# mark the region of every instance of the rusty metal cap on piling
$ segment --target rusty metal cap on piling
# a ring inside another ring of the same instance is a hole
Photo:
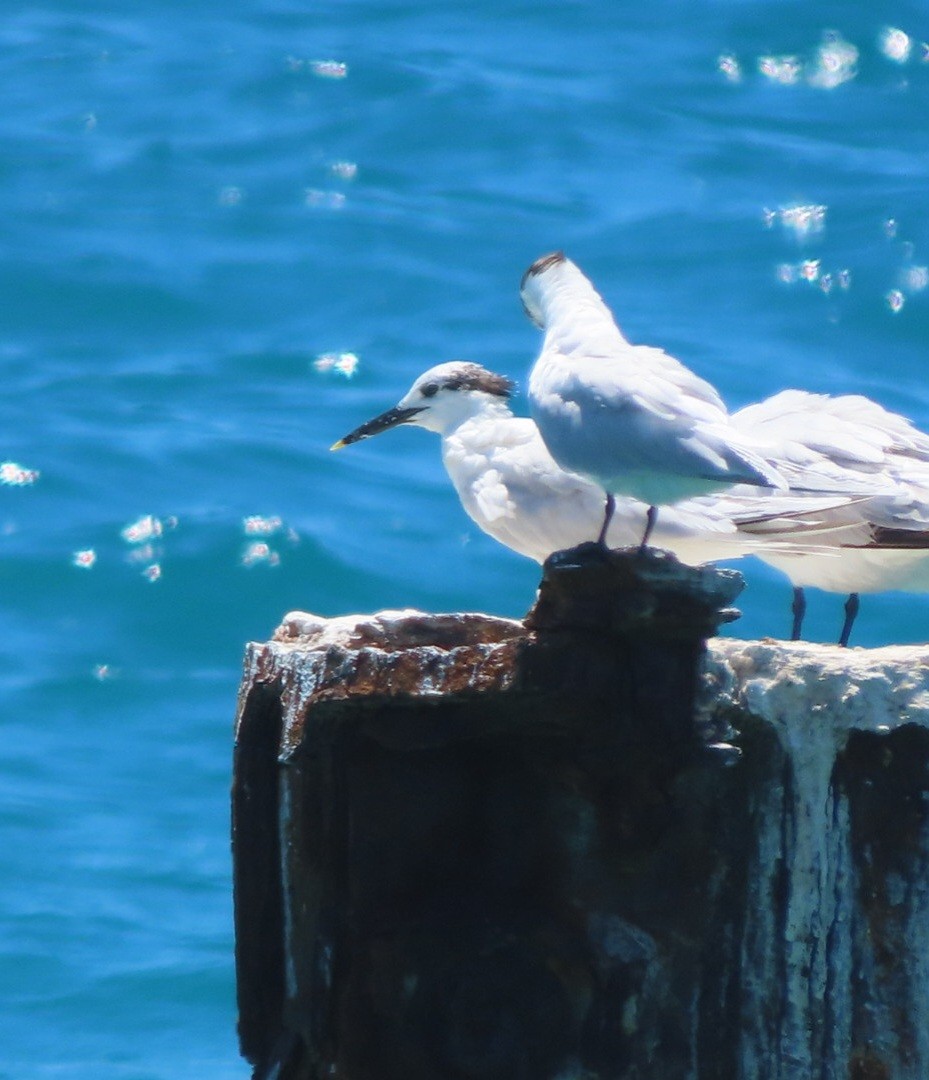
[[[525,618],[526,627],[541,634],[565,631],[587,631],[629,638],[701,639],[716,635],[719,626],[737,619],[741,613],[730,605],[745,586],[740,572],[709,565],[694,567],[683,564],[671,553],[652,548],[607,550],[592,542],[554,553],[545,562],[537,600]]]

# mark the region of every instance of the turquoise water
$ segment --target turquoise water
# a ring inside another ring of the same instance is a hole
[[[61,0],[6,9],[0,24],[0,237],[0,368],[4,383],[1,454],[15,483],[0,488],[2,746],[0,778],[0,1076],[55,1079],[247,1076],[236,1050],[228,833],[230,732],[244,641],[265,638],[290,608],[333,614],[401,606],[521,614],[531,602],[538,570],[472,528],[444,478],[435,437],[405,429],[334,456],[326,449],[337,437],[394,402],[423,368],[453,357],[470,358],[524,381],[539,336],[519,310],[518,277],[534,257],[561,246],[593,277],[631,339],[664,346],[716,384],[733,407],[790,386],[869,394],[928,429],[929,233],[929,16],[920,4],[786,2],[487,4],[377,2],[113,3]],[[855,638],[862,646],[929,638],[929,601],[897,594],[864,599]],[[789,587],[774,572],[747,562],[740,636],[781,635],[789,625]],[[841,624],[841,597],[811,594],[808,636],[831,641]]]

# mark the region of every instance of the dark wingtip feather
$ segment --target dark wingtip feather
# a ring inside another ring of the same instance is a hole
[[[867,546],[873,548],[920,550],[929,549],[929,532],[925,531],[879,526],[873,526],[870,541]]]

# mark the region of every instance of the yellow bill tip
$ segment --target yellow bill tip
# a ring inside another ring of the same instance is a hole
[[[339,450],[343,448],[347,445],[343,439],[340,439],[329,447],[330,451],[335,451]]]

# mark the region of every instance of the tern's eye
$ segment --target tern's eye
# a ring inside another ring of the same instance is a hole
[[[421,388],[421,395],[426,398],[431,398],[437,394],[439,387],[437,383],[428,383]]]

